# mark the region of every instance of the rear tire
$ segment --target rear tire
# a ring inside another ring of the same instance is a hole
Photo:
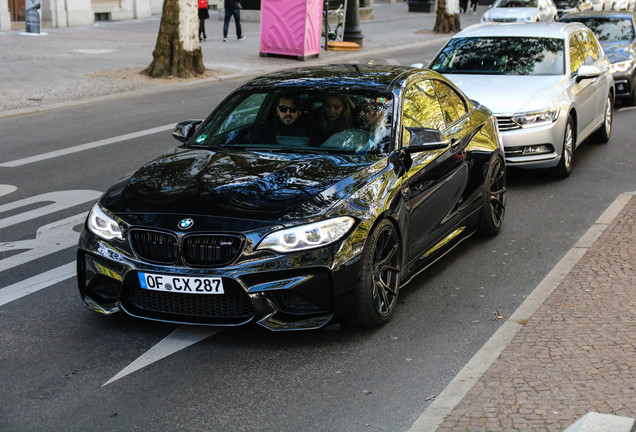
[[[595,142],[603,144],[608,142],[611,137],[613,117],[613,102],[611,94],[607,97],[604,116],[603,122],[601,126],[593,135],[593,139]]]
[[[353,311],[349,317],[348,322],[354,325],[365,327],[377,327],[387,323],[390,319],[397,304],[400,282],[400,261],[401,247],[399,237],[392,223],[384,218],[369,236],[361,257],[362,262],[361,271],[356,287]]]
[[[489,236],[494,236],[498,234],[503,224],[505,214],[506,196],[506,179],[505,164],[500,155],[494,155],[489,164],[482,194],[482,206],[480,212],[477,230],[480,235]]]

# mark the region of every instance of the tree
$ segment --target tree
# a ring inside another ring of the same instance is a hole
[[[142,72],[154,78],[173,76],[185,78],[203,74],[205,70],[202,58],[202,53],[198,33],[198,5],[197,0],[164,0],[159,31],[155,48],[153,52],[153,62]]]
[[[459,0],[438,0],[438,3],[436,20],[433,32],[438,33],[446,33],[461,31],[460,16]]]

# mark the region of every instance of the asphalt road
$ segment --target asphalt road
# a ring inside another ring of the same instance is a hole
[[[567,180],[557,180],[542,172],[510,171],[507,218],[501,234],[493,239],[472,238],[416,279],[401,292],[401,302],[390,324],[375,331],[335,326],[325,330],[301,333],[270,333],[257,326],[225,329],[196,328],[146,322],[122,316],[103,317],[83,308],[72,276],[78,225],[98,195],[116,179],[177,144],[168,131],[179,120],[204,117],[240,81],[231,81],[148,95],[128,97],[48,112],[0,120],[3,139],[0,160],[0,373],[0,431],[142,431],[153,430],[190,431],[406,431],[428,405],[502,324],[503,320],[492,320],[497,309],[508,317],[541,280],[620,193],[636,190],[636,138],[633,133],[634,109],[617,110],[612,141],[604,146],[586,143],[576,151],[573,173]],[[376,61],[380,63],[409,64],[431,58],[436,48],[427,53],[401,52]],[[141,132],[164,126],[163,132]],[[27,295],[26,286],[39,289]]]

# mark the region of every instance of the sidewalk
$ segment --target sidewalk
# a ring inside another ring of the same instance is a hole
[[[218,20],[218,11],[211,10],[206,25],[207,40],[201,43],[204,64],[208,70],[206,78],[191,80],[154,80],[138,75],[140,71],[151,63],[160,22],[159,16],[143,20],[116,22],[98,22],[92,26],[61,28],[42,28],[43,35],[27,35],[20,31],[0,32],[0,117],[50,109],[52,105],[151,88],[158,91],[161,86],[189,85],[206,81],[250,76],[284,68],[297,67],[320,63],[335,63],[389,56],[395,48],[416,47],[447,40],[452,35],[431,33],[435,22],[435,13],[409,13],[407,2],[374,4],[374,19],[359,23],[364,37],[363,46],[359,52],[328,51],[322,50],[318,58],[303,61],[282,57],[259,57],[259,38],[260,24],[256,22],[241,22],[246,40],[237,41],[232,21],[227,42],[222,42],[222,20]],[[478,22],[486,6],[479,6],[478,14],[461,14],[462,29]]]
[[[636,231],[636,193],[626,193],[618,197],[615,201],[552,271],[435,400],[418,420],[409,432],[545,431],[590,432],[634,432],[636,428]]]
[[[591,432],[634,432],[633,424],[636,414],[636,198],[633,194],[623,194],[522,304],[483,348],[428,407],[412,428],[412,432],[519,431],[563,431],[587,413],[594,412],[610,415],[585,419]],[[57,108],[100,98],[119,97],[134,91],[152,91],[253,75],[279,69],[313,64],[390,59],[395,49],[422,46],[447,40],[451,35],[432,34],[435,13],[408,13],[406,2],[374,5],[374,20],[360,22],[365,44],[359,52],[322,51],[318,58],[305,61],[283,58],[259,56],[259,23],[242,22],[246,40],[237,41],[231,31],[228,43],[222,43],[222,23],[213,10],[206,26],[208,40],[202,43],[204,63],[209,71],[207,78],[192,80],[153,80],[141,78],[137,72],[150,64],[159,26],[159,17],[134,21],[99,23],[88,27],[44,28],[42,36],[26,36],[17,31],[0,32],[0,118]],[[486,7],[480,5],[477,15],[461,15],[462,28],[477,22]]]

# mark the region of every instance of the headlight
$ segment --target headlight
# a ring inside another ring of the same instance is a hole
[[[106,213],[97,202],[92,208],[89,214],[87,224],[90,231],[99,237],[105,240],[110,240],[114,238],[121,240],[123,240],[123,235],[120,226],[114,219]]]
[[[610,64],[610,72],[613,74],[619,72],[625,72],[631,69],[633,65],[633,60],[629,60]]]
[[[553,123],[558,117],[559,108],[552,108],[545,110],[539,111],[519,114],[515,114],[511,119],[518,124],[523,128],[535,127],[547,125]]]
[[[266,236],[257,247],[257,249],[269,249],[279,252],[292,252],[322,247],[340,240],[350,229],[354,225],[355,221],[352,217],[340,217],[277,231]]]

